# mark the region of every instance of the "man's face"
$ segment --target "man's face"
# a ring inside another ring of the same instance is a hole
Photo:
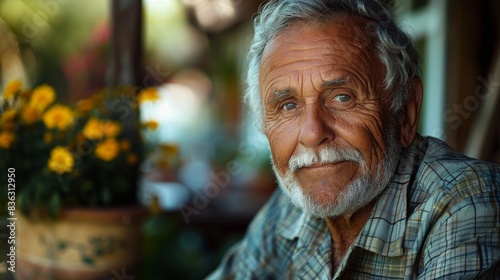
[[[377,58],[368,36],[361,32],[366,24],[363,20],[352,17],[345,17],[341,20],[319,25],[309,25],[303,22],[297,22],[277,36],[264,50],[260,75],[260,88],[264,110],[265,131],[270,144],[274,170],[282,187],[294,203],[314,216],[323,217],[352,213],[368,203],[385,188],[397,165],[400,149],[397,123],[388,109],[390,101],[383,84],[385,69]]]

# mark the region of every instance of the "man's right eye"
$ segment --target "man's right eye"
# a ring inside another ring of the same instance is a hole
[[[282,108],[287,111],[290,110],[292,110],[296,108],[297,106],[297,104],[293,102],[288,102],[284,104]]]

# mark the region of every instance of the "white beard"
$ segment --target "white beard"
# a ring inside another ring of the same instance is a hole
[[[357,150],[348,150],[331,147],[326,147],[318,152],[309,150],[303,151],[296,155],[292,156],[288,164],[289,170],[283,176],[278,172],[273,159],[271,157],[273,169],[278,181],[279,186],[289,197],[292,203],[310,215],[318,218],[335,217],[343,215],[351,215],[366,205],[374,199],[385,189],[391,178],[397,166],[400,156],[401,146],[395,137],[395,129],[389,129],[387,138],[388,146],[382,162],[378,163],[374,175],[366,170],[366,161]],[[316,163],[333,163],[341,161],[352,161],[360,163],[360,170],[364,170],[362,175],[356,178],[338,193],[321,193],[321,202],[315,197],[305,193],[295,177],[295,171],[302,167],[309,166]]]

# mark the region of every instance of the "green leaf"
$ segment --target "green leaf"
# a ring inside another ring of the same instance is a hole
[[[27,196],[26,192],[20,192],[19,196],[18,194],[18,199],[21,210],[21,211],[24,215],[29,216],[29,204],[30,206],[29,200]]]
[[[108,205],[110,204],[112,199],[112,195],[108,187],[106,186],[102,186],[101,190],[100,195],[101,200],[104,205]]]
[[[52,194],[49,201],[49,205],[48,209],[49,211],[49,215],[54,218],[56,218],[58,215],[60,208],[61,201],[60,198],[59,194],[56,192]]]
[[[40,208],[41,206],[41,202],[43,201],[41,197],[41,194],[43,190],[43,185],[39,184],[40,183],[35,183],[34,186],[34,201],[35,207]]]

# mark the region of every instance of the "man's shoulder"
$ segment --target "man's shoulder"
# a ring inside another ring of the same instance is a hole
[[[467,156],[455,150],[441,140],[430,137],[424,137],[427,147],[417,172],[416,178],[417,188],[424,189],[429,193],[444,192],[452,198],[458,200],[472,196],[487,193],[493,191],[500,191],[500,165],[475,159]]]
[[[499,165],[468,157],[450,147],[438,139],[427,137],[420,143],[424,143],[420,160],[415,173],[415,180],[411,188],[410,201],[414,206],[407,221],[406,240],[407,247],[416,248],[415,253],[419,255],[421,264],[418,269],[419,278],[430,279],[451,277],[451,273],[477,273],[488,268],[494,269],[498,259],[499,232],[497,227],[499,219],[500,201],[500,169]],[[481,260],[480,264],[475,260]],[[417,237],[426,236],[422,239]],[[441,269],[446,266],[446,270]]]

